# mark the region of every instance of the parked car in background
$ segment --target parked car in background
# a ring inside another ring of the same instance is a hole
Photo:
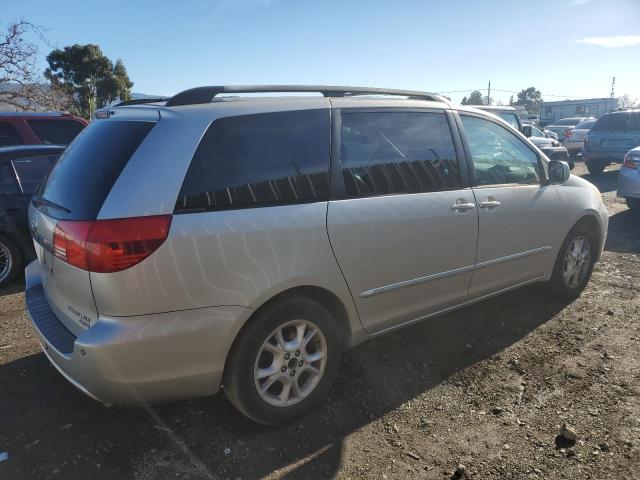
[[[618,176],[618,189],[617,193],[618,197],[626,199],[629,208],[636,213],[640,213],[640,146],[631,150],[626,154]]]
[[[555,160],[566,161],[570,164],[570,168],[573,169],[574,165],[570,160],[567,150],[560,143],[553,139],[539,129],[532,125],[525,125],[514,107],[506,106],[491,106],[481,105],[474,107],[491,113],[498,116],[529,138],[530,141],[543,151],[548,158]]]
[[[561,119],[551,124],[546,126],[545,128],[557,134],[559,142],[564,142],[565,138],[565,132],[572,129],[577,125],[587,120],[595,120],[595,117],[570,117]]]
[[[574,157],[582,151],[585,137],[597,120],[594,119],[581,122],[572,129],[565,131],[564,135],[565,139],[563,143],[569,152],[570,156]]]
[[[15,277],[34,256],[33,242],[29,233],[27,215],[29,200],[37,186],[43,179],[64,149],[64,146],[32,145],[28,146],[0,147],[0,287],[12,281]]]
[[[182,91],[161,105],[113,107],[97,112],[93,123],[64,153],[31,203],[29,220],[38,258],[26,268],[26,305],[47,358],[80,390],[107,404],[152,402],[213,394],[221,388],[236,408],[253,420],[267,424],[285,423],[321,406],[336,376],[343,350],[386,332],[533,282],[548,282],[550,292],[562,298],[574,298],[585,288],[605,243],[608,218],[600,193],[591,183],[570,174],[567,163],[549,160],[519,132],[485,111],[450,104],[446,98],[430,93],[350,87],[296,86],[233,87],[213,86]],[[262,92],[320,92],[323,96],[241,96]],[[214,101],[221,94],[235,94],[233,101]]]
[[[48,112],[44,113],[32,112],[0,112],[0,147],[15,145],[44,144],[59,145],[68,145],[88,124],[86,120],[68,113]]]
[[[640,110],[628,110],[626,111],[618,111],[606,114],[599,118],[585,137],[583,149],[583,157],[590,174],[601,174],[608,164],[622,162],[627,151],[640,145]]]

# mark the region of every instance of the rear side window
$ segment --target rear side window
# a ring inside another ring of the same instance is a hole
[[[83,124],[74,120],[29,120],[28,124],[44,144],[67,145],[85,128]]]
[[[428,192],[459,188],[461,184],[460,172],[448,123],[444,113],[400,112],[354,112],[342,111],[340,159],[345,189],[345,196],[349,198],[393,194]]]
[[[222,118],[211,124],[198,147],[185,177],[176,205],[176,211],[215,210],[238,208],[247,208],[327,200],[329,187],[330,127],[328,109],[257,114]]]
[[[636,131],[640,130],[640,112],[621,112],[619,113],[614,113],[602,116],[594,125],[591,130],[596,131]]]
[[[24,144],[19,134],[15,128],[10,124],[6,122],[0,122],[0,147],[4,146],[19,145]]]
[[[53,168],[42,190],[42,197],[62,207],[70,212],[60,209],[49,209],[48,213],[57,218],[91,220],[95,219],[109,191],[132,155],[155,124],[154,122],[132,121],[103,121],[97,120],[88,127],[69,145]]]
[[[38,185],[45,177],[60,155],[40,155],[13,159],[12,163],[18,178],[23,193],[33,193]]]

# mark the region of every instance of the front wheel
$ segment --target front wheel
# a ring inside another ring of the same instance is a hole
[[[21,268],[21,258],[20,251],[13,242],[4,236],[0,234],[0,287],[7,285],[14,279]]]
[[[267,425],[285,424],[308,413],[318,406],[327,394],[337,374],[340,362],[341,350],[339,330],[336,322],[325,308],[316,301],[303,297],[292,297],[268,306],[256,315],[241,333],[227,361],[223,381],[223,390],[235,407],[252,420]]]
[[[577,225],[568,234],[561,248],[555,263],[550,285],[553,294],[559,298],[572,299],[580,295],[590,280],[597,254],[596,249],[597,242],[592,232],[585,225]]]

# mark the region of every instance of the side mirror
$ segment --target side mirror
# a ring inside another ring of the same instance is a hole
[[[530,125],[527,125],[523,126],[523,134],[527,137],[531,137],[532,135],[532,129]]]
[[[570,175],[570,170],[569,166],[567,162],[555,160],[551,160],[548,164],[549,178],[550,183],[555,184],[563,184],[569,179]]]

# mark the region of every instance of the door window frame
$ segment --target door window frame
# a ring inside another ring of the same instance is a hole
[[[474,112],[460,111],[455,111],[453,115],[456,121],[466,160],[470,183],[473,188],[492,188],[515,187],[527,187],[533,185],[537,185],[544,186],[549,184],[547,169],[547,165],[539,153],[521,133],[517,131],[515,132],[507,128],[498,121],[483,115]],[[475,176],[475,169],[472,156],[464,127],[462,123],[462,116],[475,117],[492,123],[502,128],[519,139],[525,147],[535,154],[539,168],[539,172],[541,177],[538,183],[524,184],[516,183],[512,183],[485,185],[478,185]]]
[[[444,115],[448,125],[460,174],[460,186],[431,192],[406,192],[390,193],[379,195],[370,195],[356,198],[367,198],[402,195],[409,195],[429,193],[435,193],[443,191],[454,191],[470,189],[471,185],[466,156],[460,136],[457,122],[451,110],[439,108],[391,107],[344,107],[338,108],[332,107],[331,112],[331,139],[330,162],[330,177],[329,200],[351,200],[345,196],[345,187],[341,161],[341,136],[342,112],[349,113],[377,113],[381,112],[394,113],[435,113]]]

